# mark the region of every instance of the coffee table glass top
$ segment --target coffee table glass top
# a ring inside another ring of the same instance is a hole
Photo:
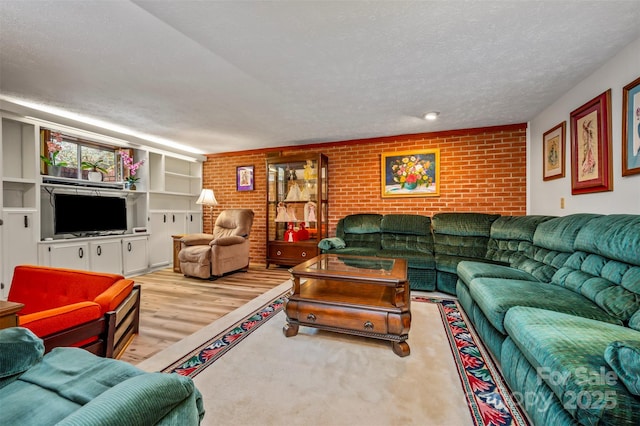
[[[336,255],[321,255],[315,258],[313,263],[306,265],[308,271],[347,273],[354,273],[379,276],[391,275],[396,261],[395,259],[387,258],[380,258],[364,256]]]

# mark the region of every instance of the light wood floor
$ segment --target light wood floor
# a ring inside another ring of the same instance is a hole
[[[185,277],[169,268],[143,275],[133,277],[134,281],[141,285],[141,299],[140,332],[131,342],[119,359],[136,364],[150,357],[156,353],[187,336],[285,281],[290,277],[287,268],[279,267],[266,269],[264,265],[251,265],[248,272],[236,272],[211,281]]]

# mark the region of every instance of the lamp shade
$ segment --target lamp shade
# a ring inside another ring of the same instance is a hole
[[[215,197],[212,189],[202,189],[201,193],[197,201],[196,200],[196,204],[211,206],[217,205],[218,203]]]

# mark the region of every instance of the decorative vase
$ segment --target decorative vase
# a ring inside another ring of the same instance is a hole
[[[131,183],[129,189],[132,190],[136,190],[136,185],[135,183]]]
[[[47,167],[48,175],[58,177],[62,176],[61,175],[61,171],[62,171],[60,166],[50,165]]]
[[[89,171],[87,175],[89,181],[97,182],[101,182],[103,178],[103,177],[102,173],[97,171]]]
[[[404,188],[408,190],[412,190],[416,188],[417,186],[417,182],[406,182],[404,186]]]

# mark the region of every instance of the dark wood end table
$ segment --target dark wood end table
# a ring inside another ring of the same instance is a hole
[[[6,301],[0,301],[0,329],[14,327],[18,326],[17,312],[21,310],[25,304]]]

